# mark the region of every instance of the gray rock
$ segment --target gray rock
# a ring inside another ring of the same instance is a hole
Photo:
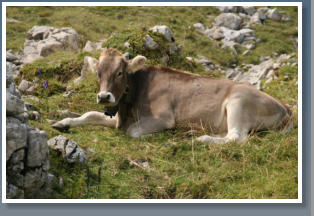
[[[18,88],[18,90],[22,93],[26,93],[27,90],[32,86],[32,82],[30,82],[26,80],[22,80],[19,85]]]
[[[153,50],[158,48],[159,47],[158,43],[155,42],[151,36],[147,35],[144,37],[144,44],[146,48]]]
[[[160,25],[162,26],[155,26],[150,29],[153,33],[159,33],[163,35],[165,39],[166,39],[171,42],[174,42],[175,41],[173,35],[173,34],[169,27],[165,25]]]
[[[53,27],[45,26],[33,26],[27,33],[27,38],[30,40],[41,40],[46,39],[53,30],[54,29]]]
[[[49,147],[57,151],[62,153],[63,158],[69,163],[75,163],[86,164],[88,161],[88,157],[84,151],[77,145],[77,143],[72,140],[70,140],[63,136],[60,135],[49,140],[48,139],[48,143]]]
[[[48,38],[48,39],[38,42],[37,46],[37,50],[39,54],[39,56],[44,57],[50,55],[50,54],[60,50],[63,50],[64,45],[60,42],[52,38]]]
[[[250,22],[250,23],[255,24],[263,24],[266,18],[265,14],[260,11],[258,11],[251,17]]]
[[[92,41],[87,41],[85,47],[83,48],[83,52],[92,52],[96,50],[97,48],[97,47],[96,43],[90,42]]]
[[[24,107],[25,109],[24,102],[16,96],[12,95],[7,88],[6,95],[6,109],[7,115],[12,116],[14,116],[24,112]]]
[[[23,190],[19,188],[14,185],[10,184],[7,183],[6,190],[6,198],[9,199],[23,199],[24,197],[24,192]]]
[[[224,39],[229,41],[233,41],[237,43],[242,43],[243,39],[244,41],[244,36],[240,31],[229,29],[230,28],[221,27],[222,32],[224,36]]]
[[[214,23],[214,25],[219,26],[221,26],[235,30],[239,30],[242,23],[242,18],[232,13],[223,13],[221,14],[215,18]]]
[[[30,167],[38,167],[43,165],[43,161],[46,161],[48,157],[47,135],[45,131],[31,130],[29,130],[27,136],[28,134],[28,140],[27,159],[27,166]]]
[[[85,47],[83,48],[83,52],[92,52],[98,50],[100,50],[102,47],[103,42],[107,41],[105,40],[107,39],[105,39],[95,42],[87,41]]]
[[[273,8],[275,9],[270,9],[268,10],[266,16],[267,14],[267,18],[274,20],[279,21],[281,18],[280,14],[277,8]]]
[[[9,78],[13,79],[14,78],[18,76],[19,72],[18,67],[14,64],[10,62],[6,62],[6,77]]]
[[[74,80],[74,84],[78,84],[80,83],[85,79],[88,72],[93,72],[91,73],[96,74],[97,70],[98,60],[95,58],[89,56],[85,56],[84,59],[84,63],[81,72],[81,76],[79,77]]]
[[[25,198],[35,198],[42,197],[43,195],[41,192],[42,188],[47,180],[47,173],[45,172],[43,172],[42,168],[34,168],[36,169],[32,169],[27,172],[26,173],[24,179],[24,194]]]
[[[255,65],[253,66],[246,72],[239,73],[234,79],[235,81],[242,82],[248,82],[255,86],[259,89],[261,89],[260,83],[262,79],[266,77],[269,70],[270,71],[272,68],[274,63],[272,58],[268,60],[264,61],[258,65]]]
[[[18,57],[17,56],[13,54],[11,50],[8,50],[6,53],[6,60],[9,62],[13,62],[18,60]]]
[[[243,6],[243,9],[244,13],[250,15],[248,16],[252,16],[256,11],[255,7],[253,6]]]
[[[67,138],[61,135],[57,136],[48,140],[47,143],[49,147],[57,151],[62,153],[63,157],[65,157],[65,148],[67,144],[68,140]]]
[[[13,81],[8,85],[10,86],[7,86],[6,91],[11,94],[15,96],[19,99],[21,99],[21,95],[19,91],[17,90],[15,85]]]
[[[194,24],[193,25],[193,26],[196,32],[203,34],[204,34],[204,33],[207,28],[201,23],[196,23]]]
[[[12,154],[8,162],[7,163],[7,169],[10,170],[10,174],[9,174],[11,178],[10,180],[15,177],[16,174],[20,174],[24,169],[24,161],[25,151],[23,148],[17,150],[13,153]],[[18,183],[20,181],[15,179],[16,180],[10,182],[14,182],[19,184],[16,185],[22,185],[22,183]]]
[[[224,36],[222,29],[220,28],[222,27],[214,26],[210,29],[205,30],[204,34],[211,38],[215,40],[219,40],[225,37]]]
[[[6,160],[8,161],[10,158],[13,152],[26,147],[27,143],[27,130],[26,125],[21,123],[18,119],[11,117],[7,117],[6,120]]]

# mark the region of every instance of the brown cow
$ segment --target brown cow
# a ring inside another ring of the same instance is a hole
[[[97,103],[103,103],[107,108],[107,114],[115,116],[112,118],[99,112],[88,112],[78,118],[67,118],[55,123],[53,127],[59,129],[74,127],[85,124],[100,125],[113,128],[121,128],[133,137],[141,137],[148,134],[166,129],[170,129],[179,124],[198,124],[205,128],[211,133],[226,133],[225,137],[214,137],[206,135],[197,138],[198,141],[208,143],[224,143],[232,141],[245,141],[250,130],[257,130],[266,128],[275,129],[290,129],[292,125],[290,110],[282,103],[270,96],[245,83],[239,83],[228,80],[205,77],[186,72],[155,66],[145,66],[146,57],[138,56],[131,60],[126,60],[121,53],[114,49],[106,49],[100,57],[97,71],[100,91],[97,95]]]

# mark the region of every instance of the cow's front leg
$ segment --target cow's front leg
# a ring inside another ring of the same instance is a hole
[[[142,118],[138,121],[130,125],[128,129],[127,130],[127,134],[132,137],[135,138],[139,138],[152,133],[160,131],[165,129],[169,129],[174,127],[175,125],[174,119],[172,118],[161,118],[161,119],[150,117],[145,117],[147,118]]]
[[[66,130],[70,128],[79,126],[84,125],[98,125],[107,127],[114,128],[116,127],[117,117],[117,115],[111,118],[103,113],[94,111],[92,111],[86,113],[79,117],[75,118],[66,118],[53,124],[52,127],[61,131]]]

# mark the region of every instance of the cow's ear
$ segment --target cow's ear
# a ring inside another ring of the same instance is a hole
[[[146,57],[142,56],[136,56],[136,57],[132,59],[129,63],[129,67],[130,71],[129,69],[130,72],[134,72],[143,68],[145,64],[146,60]]]

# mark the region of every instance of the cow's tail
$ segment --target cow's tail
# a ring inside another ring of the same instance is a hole
[[[286,105],[282,103],[282,104],[284,107],[286,111],[286,113],[282,120],[281,121],[279,128],[281,130],[287,133],[288,132],[293,128],[292,113],[291,109]]]

